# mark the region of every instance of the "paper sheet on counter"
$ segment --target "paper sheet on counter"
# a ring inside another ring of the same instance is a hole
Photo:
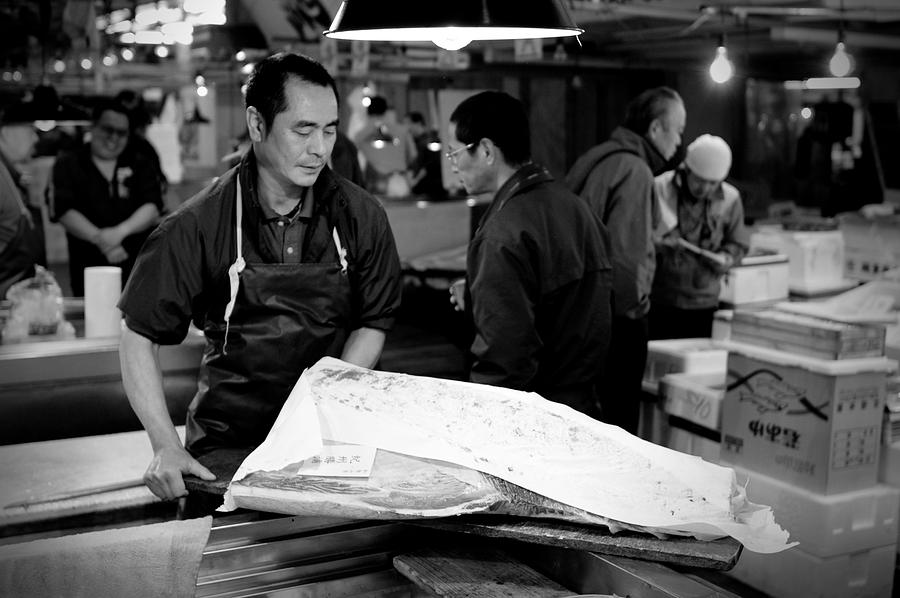
[[[232,486],[252,472],[277,470],[318,453],[324,440],[369,446],[414,456],[450,462],[496,476],[552,499],[604,517],[665,532],[694,534],[702,539],[730,535],[755,552],[775,552],[788,548],[787,533],[775,522],[770,508],[748,502],[742,488],[737,486],[734,471],[642,440],[617,427],[604,424],[572,409],[530,393],[465,382],[372,371],[326,357],[302,374],[265,442],[242,463],[232,481]],[[237,508],[231,488],[225,498],[225,509]]]

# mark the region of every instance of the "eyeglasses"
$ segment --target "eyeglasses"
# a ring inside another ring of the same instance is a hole
[[[124,138],[128,137],[129,133],[128,129],[122,129],[114,127],[107,125],[98,125],[98,129],[106,136],[112,138],[119,137]]]
[[[477,143],[473,142],[454,150],[444,154],[447,159],[451,164],[456,165],[458,158],[458,154],[465,150],[471,149]]]

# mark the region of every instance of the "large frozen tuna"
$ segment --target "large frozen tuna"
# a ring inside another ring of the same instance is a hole
[[[316,514],[362,518],[439,517],[471,513],[492,513],[555,518],[573,522],[606,525],[613,532],[624,529],[707,538],[733,536],[751,551],[773,552],[787,548],[787,533],[774,522],[770,508],[748,502],[731,469],[661,447],[534,394],[476,384],[367,370],[327,357],[302,374],[265,442],[239,468],[226,496],[226,505],[293,514]],[[355,477],[297,474],[301,465],[346,445],[377,448],[369,474]]]

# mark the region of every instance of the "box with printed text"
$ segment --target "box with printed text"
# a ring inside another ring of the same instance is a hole
[[[897,363],[882,357],[831,361],[817,359],[735,342],[727,340],[729,382],[722,408],[722,460],[822,494],[831,494],[869,487],[877,482],[879,453],[887,374],[896,369]]]

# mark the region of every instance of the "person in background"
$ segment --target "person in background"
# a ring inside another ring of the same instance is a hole
[[[29,159],[38,140],[33,124],[35,117],[27,104],[17,103],[6,108],[0,116],[0,299],[4,299],[10,286],[19,281],[34,276],[36,264],[46,265],[40,208],[34,209],[28,203],[29,194],[15,165]]]
[[[628,104],[624,125],[615,129],[608,140],[589,150],[574,163],[566,178],[567,186],[587,201],[593,212],[602,220],[610,234],[613,269],[613,297],[614,313],[608,358],[602,366],[599,393],[604,421],[621,427],[633,434],[637,433],[643,376],[647,356],[648,316],[655,260],[652,236],[654,204],[653,185],[654,175],[662,172],[679,147],[686,120],[685,106],[678,93],[666,86],[645,90]]]
[[[421,112],[413,111],[408,114],[406,120],[416,148],[416,157],[409,166],[412,193],[428,196],[432,198],[441,198],[447,195],[443,186],[441,170],[440,143],[437,132],[427,127],[424,117]]]
[[[215,476],[196,459],[218,449],[252,450],[264,440],[301,372],[327,355],[364,367],[374,367],[401,302],[400,264],[386,212],[378,200],[326,167],[338,131],[338,92],[333,78],[321,64],[305,56],[281,52],[258,62],[247,83],[245,116],[251,145],[241,162],[168,216],[147,241],[119,303],[126,324],[120,346],[123,381],[128,399],[148,434],[155,454],[143,478],[152,492],[165,500],[186,495],[182,474],[193,474],[209,481]],[[206,345],[198,391],[187,413],[185,445],[181,443],[166,406],[158,359],[158,345],[182,343],[192,322],[204,330]]]
[[[130,135],[129,112],[125,106],[110,99],[103,99],[94,108],[91,139],[75,151],[60,154],[53,167],[51,197],[51,211],[54,219],[62,224],[66,231],[69,255],[70,280],[74,296],[84,296],[83,273],[85,267],[114,265],[122,268],[123,283],[127,280],[142,245],[159,219],[162,208],[161,190],[157,172],[151,164],[134,153],[124,153]]]
[[[453,294],[450,300],[470,314],[475,330],[470,381],[539,393],[546,398],[570,406],[595,418],[598,414],[594,387],[598,364],[605,358],[610,328],[612,275],[607,232],[585,203],[531,160],[529,122],[522,102],[500,91],[486,91],[463,100],[450,116],[447,158],[469,194],[493,193],[493,198],[470,241],[467,256],[467,289],[463,295]]]
[[[407,177],[407,170],[416,157],[415,145],[408,130],[397,123],[393,111],[389,111],[386,99],[381,96],[370,97],[370,103],[367,109],[367,124],[357,132],[353,139],[365,161],[364,173],[366,181],[366,188],[376,194],[394,197],[404,197],[410,193],[410,186]]]
[[[149,162],[158,177],[162,195],[164,198],[168,190],[168,181],[162,169],[160,158],[158,152],[146,136],[146,130],[151,121],[151,116],[142,95],[132,90],[122,90],[113,99],[125,106],[129,111],[130,134],[129,141],[124,151],[124,155],[135,154],[132,160],[145,160]]]
[[[688,146],[683,163],[675,170],[665,172],[654,179],[660,214],[656,238],[656,254],[657,264],[651,297],[650,336],[654,339],[690,338],[711,337],[713,316],[718,306],[722,276],[746,254],[749,246],[749,235],[745,227],[742,201],[737,189],[725,181],[732,163],[732,151],[722,138],[706,134],[699,137]]]
[[[366,181],[359,162],[359,151],[357,147],[350,138],[341,131],[337,131],[336,134],[334,147],[330,158],[329,167],[335,172],[362,188],[366,189]]]

